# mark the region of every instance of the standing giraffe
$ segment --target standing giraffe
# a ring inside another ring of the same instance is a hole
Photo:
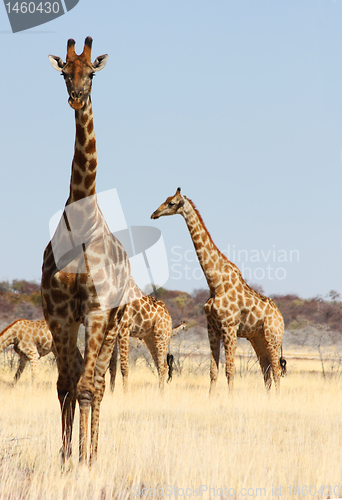
[[[87,451],[88,419],[91,412],[90,463],[95,459],[97,453],[99,413],[104,390],[104,375],[109,363],[115,339],[108,333],[118,315],[122,314],[125,302],[128,298],[130,278],[130,263],[123,246],[111,233],[98,205],[96,195],[97,154],[90,94],[94,74],[105,67],[108,56],[104,55],[91,62],[92,38],[87,36],[82,54],[75,54],[75,40],[68,39],[66,62],[56,56],[48,56],[52,66],[63,75],[69,96],[68,102],[75,112],[76,131],[75,148],[72,166],[69,197],[57,229],[44,254],[42,272],[42,296],[43,312],[55,342],[58,371],[57,391],[61,409],[62,429],[61,461],[64,466],[71,456],[71,442],[76,398],[80,408],[79,462],[87,462]],[[78,362],[77,338],[80,322],[85,325],[85,351],[83,368]]]
[[[206,278],[210,291],[210,297],[204,307],[207,320],[209,341],[211,350],[210,387],[212,393],[217,381],[219,365],[220,343],[222,338],[225,351],[226,363],[226,375],[229,389],[233,389],[235,351],[238,337],[247,338],[251,343],[259,360],[267,389],[271,388],[271,370],[277,392],[279,389],[280,377],[285,371],[286,362],[281,356],[284,325],[283,317],[273,301],[250,288],[243,278],[239,269],[220,252],[214,243],[200,215],[193,202],[181,194],[179,187],[175,195],[170,197],[151,215],[151,219],[157,219],[162,216],[181,214],[184,218],[188,228],[201,266]]]
[[[13,345],[14,350],[19,356],[19,364],[13,381],[17,382],[23,372],[28,361],[31,365],[32,382],[37,374],[37,366],[39,358],[47,355],[51,352],[55,353],[52,336],[45,320],[32,321],[32,320],[19,319],[6,327],[0,334],[0,353],[4,351],[8,346]]]

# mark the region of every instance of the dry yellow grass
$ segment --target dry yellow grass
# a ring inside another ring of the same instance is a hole
[[[334,499],[342,494],[342,381],[337,378],[325,379],[319,374],[291,373],[281,381],[281,392],[278,398],[273,392],[266,395],[260,373],[236,377],[234,394],[229,397],[223,370],[220,374],[217,392],[213,398],[208,398],[209,374],[174,376],[172,383],[166,386],[164,396],[160,396],[157,389],[157,378],[145,368],[130,370],[130,392],[124,397],[119,376],[114,396],[107,390],[101,407],[99,453],[98,460],[91,470],[77,466],[78,410],[75,418],[73,470],[61,475],[58,457],[60,442],[60,412],[55,388],[56,370],[41,360],[38,385],[31,386],[29,369],[15,388],[10,383],[14,374],[0,369],[0,495],[0,499],[17,500],[22,499],[105,500],[113,498],[162,498],[259,498],[292,498],[327,498],[329,494],[328,485],[335,489],[329,496]]]

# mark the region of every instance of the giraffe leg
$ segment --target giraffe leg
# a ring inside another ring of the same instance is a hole
[[[87,462],[87,454],[88,426],[90,411],[93,406],[93,402],[95,391],[94,376],[95,378],[95,368],[100,349],[105,337],[108,321],[109,314],[94,313],[88,316],[85,327],[85,335],[86,341],[84,365],[84,369],[77,385],[77,398],[80,410],[79,433],[79,460],[82,464]],[[99,411],[93,418],[99,417]],[[110,359],[109,357],[108,364]]]
[[[215,390],[217,381],[219,368],[220,347],[220,343],[221,337],[208,325],[208,335],[210,346],[211,351],[210,374],[210,385],[209,394],[213,394]]]
[[[19,361],[18,368],[14,377],[14,382],[17,382],[19,379],[25,368],[28,361],[28,359],[26,355],[20,351],[16,349],[15,350],[19,356]]]
[[[223,343],[225,351],[226,365],[226,374],[228,385],[229,392],[232,392],[235,372],[235,356],[237,341],[236,326],[233,326],[226,329],[223,335]]]
[[[22,373],[23,370],[28,360],[31,366],[31,378],[32,384],[35,380],[37,375],[39,355],[35,344],[27,345],[23,347],[20,342],[15,348],[15,351],[19,354],[20,358],[19,366],[17,372],[15,376],[15,381],[17,381]],[[24,365],[21,369],[22,360],[23,359]]]
[[[268,391],[271,387],[272,381],[271,377],[273,373],[273,376],[276,392],[279,392],[280,381],[281,373],[280,356],[281,346],[279,346],[277,342],[271,342],[264,337],[254,337],[251,341],[253,347],[258,357],[264,378],[265,386]]]
[[[36,379],[38,370],[38,365],[39,355],[36,347],[35,346],[27,352],[27,355],[30,361],[31,367],[31,378],[33,384]]]
[[[62,433],[62,447],[60,453],[62,466],[65,467],[71,456],[72,450],[71,445],[73,421],[74,419],[76,399],[76,385],[81,373],[82,367],[79,358],[80,354],[77,348],[77,338],[79,323],[74,323],[71,325],[59,323],[50,319],[49,326],[54,339],[55,350],[58,369],[57,391],[61,409]],[[66,346],[70,347],[67,351]]]
[[[143,338],[144,341],[151,354],[158,372],[159,382],[159,388],[162,392],[164,388],[165,374],[166,376],[167,366],[166,357],[167,345],[164,347],[159,341],[155,339],[154,335],[150,334]]]
[[[120,332],[119,344],[120,348],[120,366],[123,382],[123,387],[125,393],[128,387],[129,360],[129,329],[122,328]]]
[[[264,335],[266,347],[273,375],[276,393],[279,393],[280,383],[280,378],[283,370],[281,363],[285,361],[282,357],[282,344],[284,329],[284,323],[283,318],[279,311],[274,304],[270,304],[269,310],[264,322]]]
[[[105,389],[105,375],[111,360],[113,350],[117,340],[118,329],[113,328],[107,335],[103,343],[99,354],[97,358],[94,377],[95,390],[92,402],[91,423],[91,438],[90,461],[90,466],[96,460],[98,445],[99,423],[100,407],[103,397]]]
[[[281,368],[280,362],[281,352],[281,345],[275,342],[271,343],[267,342],[267,350],[269,358],[275,386],[276,393],[279,393],[280,388]]]
[[[115,387],[116,374],[117,368],[118,346],[118,338],[116,338],[112,355],[110,361],[109,365],[110,379],[110,388],[111,392],[113,392]]]
[[[271,377],[271,364],[265,340],[262,336],[256,336],[252,338],[251,337],[250,341],[256,354],[258,358],[264,379],[265,386],[268,391],[271,387],[272,380]]]

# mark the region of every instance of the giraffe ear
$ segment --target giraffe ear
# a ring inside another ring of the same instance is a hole
[[[102,55],[96,58],[94,62],[92,64],[93,70],[96,72],[102,70],[105,66],[107,62],[108,58],[108,54],[104,54],[106,55]]]
[[[62,71],[65,65],[65,64],[61,58],[57,56],[49,55],[48,57],[50,62],[54,69],[55,69],[60,72]]]

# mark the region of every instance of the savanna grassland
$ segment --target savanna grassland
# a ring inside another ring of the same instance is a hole
[[[182,369],[165,388],[163,397],[157,392],[157,375],[144,363],[138,363],[130,370],[128,394],[124,395],[119,375],[113,395],[107,388],[101,409],[98,462],[89,470],[78,465],[78,411],[76,412],[73,442],[73,469],[67,473],[61,474],[58,453],[61,441],[60,413],[55,386],[57,371],[50,358],[40,360],[38,381],[31,386],[30,369],[26,370],[18,384],[12,385],[14,370],[5,356],[1,354],[0,378],[0,499],[61,499],[94,500],[146,498],[284,498],[336,498],[342,495],[342,380],[338,374],[323,377],[320,359],[301,361],[300,355],[288,360],[288,375],[282,379],[280,395],[266,394],[261,375],[251,357],[253,369],[242,370],[243,355],[237,358],[234,394],[229,396],[222,367],[216,394],[208,398],[209,374],[205,362],[198,371],[198,352],[193,361],[177,362]]]
[[[184,319],[190,328],[172,339],[171,348],[175,357],[173,382],[166,385],[163,397],[158,393],[156,372],[149,354],[140,344],[132,345],[130,359],[129,392],[124,396],[119,373],[114,394],[107,389],[101,408],[98,462],[89,470],[78,465],[78,409],[75,417],[72,470],[62,475],[58,455],[61,442],[60,410],[56,390],[57,371],[52,355],[40,360],[38,381],[32,386],[30,371],[28,367],[15,387],[12,383],[18,360],[11,348],[0,355],[0,500],[66,500],[97,500],[147,498],[181,498],[242,499],[246,498],[317,499],[342,497],[342,298],[333,290],[324,298],[302,299],[295,295],[273,297],[285,319],[284,355],[288,363],[288,375],[281,380],[281,395],[266,394],[256,358],[248,342],[243,340],[237,344],[235,391],[229,396],[222,363],[216,395],[209,398],[209,349],[203,305],[208,296],[208,290],[196,290],[193,294],[159,289],[157,296],[166,303],[175,324]],[[0,283],[0,330],[17,318],[38,319],[42,317],[40,288],[38,283],[14,280]]]

